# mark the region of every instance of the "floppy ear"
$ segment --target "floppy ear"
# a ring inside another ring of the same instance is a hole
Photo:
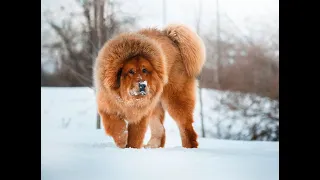
[[[105,77],[104,84],[105,87],[108,87],[112,89],[118,89],[120,86],[120,82],[122,71],[122,67],[117,70],[116,69],[112,70],[107,73],[105,73]]]
[[[122,68],[120,68],[117,73],[116,77],[116,81],[115,88],[119,88],[120,86],[120,81],[122,72]]]

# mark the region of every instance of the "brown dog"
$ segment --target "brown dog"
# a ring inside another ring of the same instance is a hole
[[[193,112],[195,107],[196,97],[196,78],[200,73],[205,61],[205,49],[202,41],[197,34],[187,27],[183,25],[170,25],[162,30],[154,29],[143,29],[137,32],[129,33],[123,33],[107,42],[100,51],[94,67],[94,80],[97,98],[98,111],[101,117],[105,130],[108,135],[112,136],[117,146],[121,148],[129,147],[134,148],[142,148],[143,142],[148,124],[151,130],[151,138],[145,147],[155,148],[164,147],[165,141],[165,130],[163,125],[165,112],[166,109],[170,115],[176,122],[179,128],[182,141],[182,146],[186,148],[198,148],[197,135],[192,125],[193,121]]]

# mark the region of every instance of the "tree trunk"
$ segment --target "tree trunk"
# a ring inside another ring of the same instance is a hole
[[[97,117],[96,126],[97,129],[101,129],[101,119],[99,113],[97,113]]]
[[[95,27],[97,35],[97,41],[95,41],[95,44],[97,48],[97,50],[98,52],[99,51],[101,47],[104,42],[104,33],[103,35],[104,29],[104,10],[105,0],[95,0],[94,11],[94,17]],[[99,114],[97,112],[97,129],[101,129],[101,119]]]
[[[201,123],[202,137],[206,138],[204,137],[206,137],[205,132],[204,124],[203,113],[203,109],[202,94],[202,89],[203,88],[199,87],[199,92],[200,106],[200,113]]]
[[[104,15],[104,10],[105,4],[105,0],[98,0],[98,24],[96,25],[98,25],[97,29],[98,28],[97,34],[98,38],[98,51],[101,48],[105,40],[105,25],[104,20],[105,22]]]
[[[217,84],[217,88],[220,90],[221,89],[220,78],[221,58],[220,41],[220,21],[219,4],[219,0],[216,0],[216,18],[217,18],[216,22],[217,28],[217,33],[216,31],[217,35],[217,51],[216,56],[217,54],[216,64],[215,79],[215,83]]]
[[[202,75],[200,73],[200,77],[198,81],[199,83],[199,91],[200,107],[200,111],[201,125],[202,137],[206,137],[205,132],[204,124],[203,113],[203,109],[202,94],[201,79]],[[200,25],[202,9],[202,1],[200,0],[199,3],[198,15],[196,21],[196,31],[199,36],[200,36]]]

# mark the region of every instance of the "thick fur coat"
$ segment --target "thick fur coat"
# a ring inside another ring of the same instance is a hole
[[[151,138],[145,147],[154,148],[164,147],[165,143],[165,130],[163,124],[166,110],[178,124],[182,141],[182,146],[186,148],[198,148],[197,135],[192,125],[193,121],[193,112],[195,107],[196,97],[196,87],[197,83],[196,78],[200,73],[205,62],[205,47],[200,37],[185,25],[172,24],[161,30],[154,28],[143,29],[139,31],[121,34],[108,41],[101,49],[96,60],[93,77],[96,91],[96,98],[98,107],[98,111],[102,119],[103,125],[107,134],[113,137],[114,141],[118,147],[123,148],[128,147],[135,148],[139,148],[143,147],[143,141],[148,124],[151,130]]]

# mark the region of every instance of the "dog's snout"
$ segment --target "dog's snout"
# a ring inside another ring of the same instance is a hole
[[[145,91],[146,85],[144,83],[140,83],[139,81],[139,91],[142,92],[140,91]]]

